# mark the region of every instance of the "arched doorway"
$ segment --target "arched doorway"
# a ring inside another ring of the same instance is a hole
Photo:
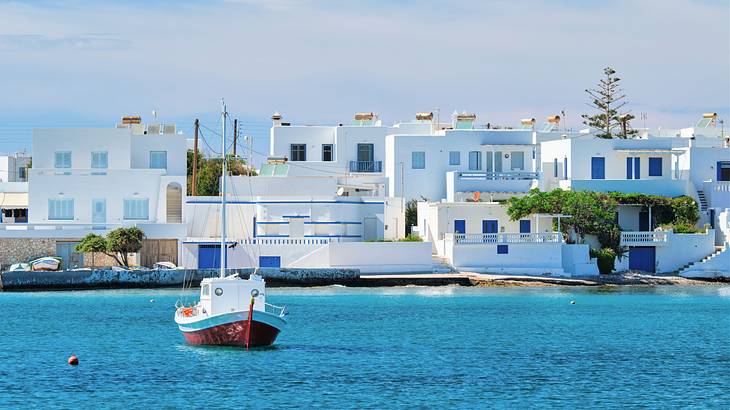
[[[179,183],[174,182],[169,184],[166,189],[166,223],[182,223],[182,189]]]

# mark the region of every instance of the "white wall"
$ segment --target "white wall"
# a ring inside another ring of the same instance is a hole
[[[358,268],[364,273],[432,272],[431,244],[424,242],[368,242],[364,243],[330,243],[330,267],[337,268]]]
[[[666,246],[656,246],[656,271],[660,273],[665,273],[677,271],[685,265],[691,263],[696,262],[714,253],[715,249],[715,234],[713,229],[709,233],[697,234],[669,234],[668,240]]]
[[[144,135],[135,135],[131,136],[131,168],[149,168],[150,151],[167,151],[167,175],[186,175],[187,169],[186,135],[182,134],[146,134]]]
[[[413,135],[395,134],[386,136],[387,149],[385,165],[385,173],[389,180],[389,196],[402,196],[409,199],[424,197],[432,202],[447,198],[445,173],[451,171],[469,171],[469,151],[479,151],[482,155],[482,171],[487,171],[487,155],[492,156],[491,152],[501,152],[503,173],[512,171],[512,152],[523,152],[524,158],[523,171],[536,171],[536,162],[533,158],[533,149],[538,149],[534,143],[534,132],[519,130],[497,130],[475,129],[473,130],[446,130],[433,135]],[[418,151],[425,152],[425,169],[413,169],[412,153]],[[450,165],[449,156],[451,151],[460,152],[460,165]],[[401,185],[405,192],[401,194]]]
[[[228,268],[236,268],[257,267],[259,256],[280,256],[282,268],[326,268],[359,269],[364,273],[432,272],[431,251],[431,244],[423,242],[350,242],[348,243],[331,243],[322,245],[308,244],[258,244],[254,245],[238,244],[228,251]],[[197,268],[198,245],[186,242],[182,247],[182,266],[189,268]]]
[[[289,237],[293,226],[303,224],[302,232],[307,237],[327,237],[337,241],[364,241],[366,219],[374,219],[377,223],[376,239],[394,239],[404,237],[404,219],[401,202],[399,198],[313,197],[253,197],[242,196],[229,198],[227,212],[227,235],[233,240],[253,238],[255,229],[257,238],[274,236]],[[199,238],[220,238],[220,197],[187,197],[186,209],[190,237]],[[255,216],[257,223],[255,228],[253,221]]]
[[[72,151],[72,169],[91,169],[91,153],[95,151],[108,151],[108,169],[129,169],[131,164],[131,130],[127,128],[120,129],[114,128],[87,128],[80,129],[58,128],[54,129],[33,129],[33,169],[52,169],[55,165],[55,151]]]
[[[459,270],[495,273],[539,275],[543,274],[558,275],[566,275],[564,270],[561,249],[563,243],[512,243],[499,245],[508,245],[508,254],[497,254],[497,244],[453,244],[452,264]]]

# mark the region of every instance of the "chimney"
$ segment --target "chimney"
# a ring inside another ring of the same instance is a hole
[[[282,116],[280,113],[276,112],[271,116],[271,119],[274,127],[275,126],[281,126],[282,124]]]

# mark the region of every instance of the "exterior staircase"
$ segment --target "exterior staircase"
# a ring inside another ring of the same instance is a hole
[[[715,252],[699,261],[687,264],[678,270],[677,275],[680,276],[691,276],[697,277],[697,274],[693,274],[687,275],[688,272],[700,272],[702,271],[713,272],[713,276],[718,276],[716,272],[718,269],[706,269],[707,265],[718,265],[713,261],[718,258],[727,257],[727,253],[730,253],[727,246],[717,246]],[[730,276],[730,266],[721,266],[721,269],[724,271],[722,276]],[[721,265],[725,265],[723,262]]]
[[[703,190],[697,190],[697,195],[699,200],[700,210],[702,213],[707,212],[708,206],[707,199]]]

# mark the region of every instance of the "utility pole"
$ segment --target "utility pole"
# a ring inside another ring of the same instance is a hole
[[[198,147],[199,125],[199,119],[196,119],[194,125],[194,150],[192,172],[192,196],[197,196],[197,179],[198,157]]]
[[[233,130],[233,157],[235,158],[237,154],[237,146],[238,124],[237,119],[234,119]]]

